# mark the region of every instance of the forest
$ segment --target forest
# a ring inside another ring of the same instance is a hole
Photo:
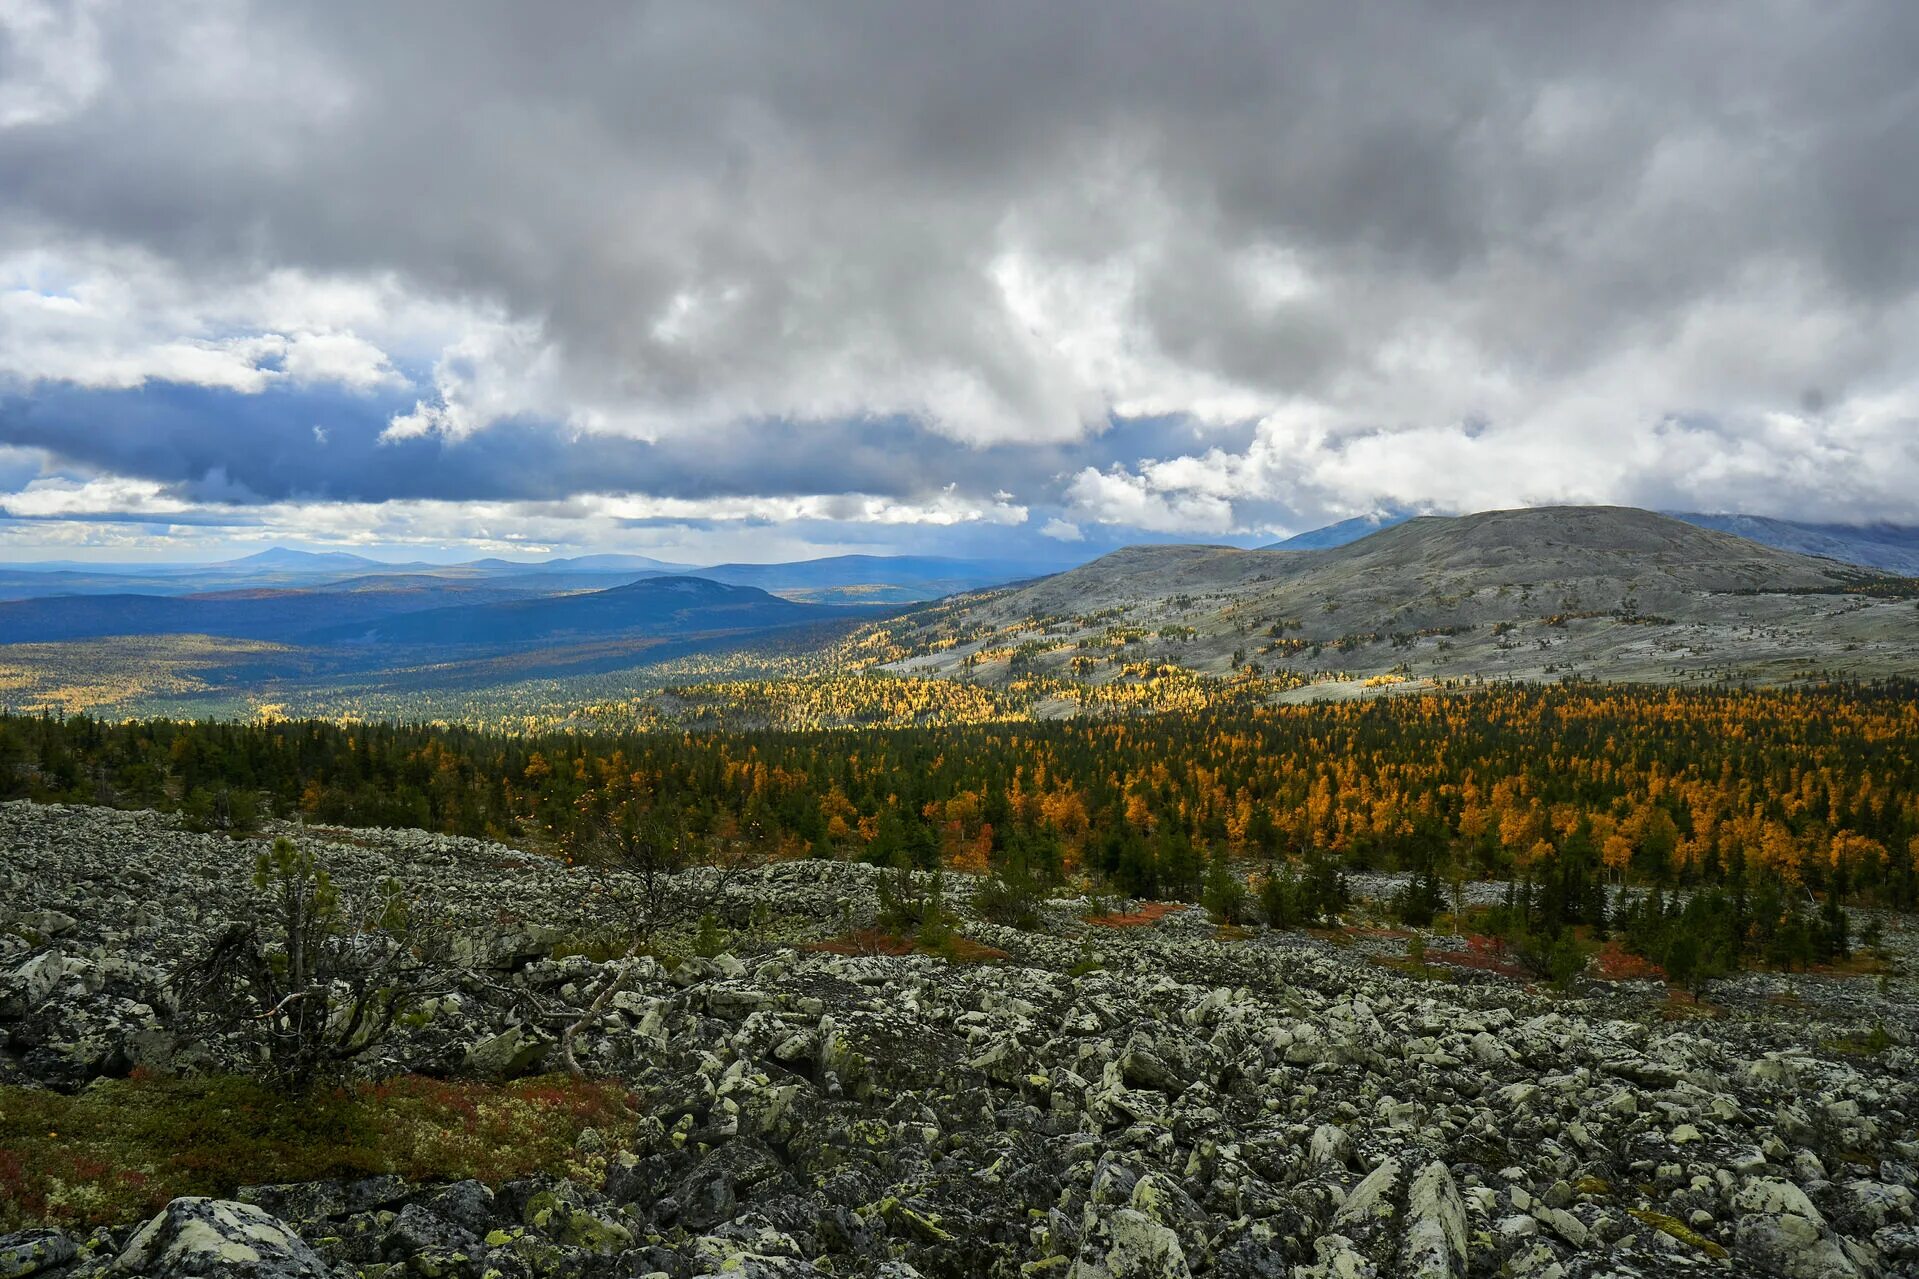
[[[1302,706],[1244,706],[1159,714],[923,728],[508,735],[444,726],[126,722],[44,716],[0,717],[0,797],[178,809],[190,826],[245,829],[269,814],[340,826],[399,826],[499,839],[564,855],[578,832],[612,818],[666,823],[711,852],[766,857],[824,856],[1088,882],[1129,896],[1197,899],[1232,872],[1281,884],[1315,866],[1411,872],[1407,913],[1431,915],[1449,883],[1492,877],[1516,882],[1515,931],[1607,924],[1606,886],[1632,884],[1662,892],[1613,922],[1654,954],[1678,936],[1726,936],[1724,964],[1811,912],[1854,902],[1912,909],[1919,896],[1919,685],[1898,681],[1789,690],[1682,689],[1582,684],[1501,687]],[[1842,944],[1807,922],[1808,940],[1785,958],[1824,958]]]

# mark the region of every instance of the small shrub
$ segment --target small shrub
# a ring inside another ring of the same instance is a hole
[[[935,929],[950,926],[950,917],[944,903],[944,881],[940,871],[934,871],[922,886],[910,865],[903,862],[879,878],[877,885],[878,905],[876,921],[881,930],[900,936],[916,936],[929,927]]]
[[[700,916],[692,948],[694,954],[702,957],[711,958],[724,952],[729,946],[729,935],[721,928],[716,914],[709,910]]]
[[[390,879],[356,895],[343,896],[314,854],[282,836],[258,857],[253,882],[256,894],[252,916],[230,923],[181,969],[182,1009],[188,1023],[245,1036],[258,1051],[271,1081],[289,1092],[303,1092],[383,1040],[397,1020],[450,981],[450,971],[440,961],[447,937],[437,920]]]
[[[1045,919],[1042,907],[1044,892],[1038,881],[1021,867],[998,868],[978,885],[972,898],[973,909],[982,917],[993,922],[1027,931],[1036,931],[1044,925]]]

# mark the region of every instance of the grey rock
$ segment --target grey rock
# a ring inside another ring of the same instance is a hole
[[[509,1079],[535,1073],[544,1062],[552,1047],[552,1041],[515,1024],[472,1045],[465,1054],[463,1069],[469,1073],[492,1079]]]
[[[0,1279],[24,1279],[62,1265],[76,1257],[76,1244],[61,1231],[46,1229],[33,1229],[0,1237]]]
[[[289,1226],[253,1205],[205,1198],[177,1198],[135,1234],[105,1272],[115,1276],[139,1276],[143,1279],[331,1279],[337,1273]]]

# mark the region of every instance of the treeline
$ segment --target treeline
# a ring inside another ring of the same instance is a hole
[[[1619,882],[1670,888],[1775,882],[1796,901],[1829,894],[1910,908],[1919,898],[1919,684],[1901,681],[1792,691],[1686,690],[1570,685],[1106,719],[914,729],[512,736],[441,727],[286,722],[255,725],[0,717],[0,796],[183,809],[192,823],[217,828],[272,813],[331,824],[408,826],[560,847],[571,831],[616,811],[669,819],[693,837],[775,856],[826,855],[985,869],[1012,858],[1056,874],[1086,873],[1129,895],[1197,897],[1213,862],[1240,857],[1298,865],[1326,856],[1349,869],[1410,869],[1421,884],[1500,875],[1573,899]],[[1578,905],[1552,908],[1553,918],[1577,919]]]

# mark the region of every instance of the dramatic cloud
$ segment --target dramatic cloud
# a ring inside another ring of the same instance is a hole
[[[1049,4],[523,4],[197,1],[173,6],[21,0],[0,6],[0,440],[38,459],[0,506],[42,519],[153,515],[156,504],[287,513],[417,503],[449,537],[498,538],[501,520],[617,518],[615,508],[797,528],[1017,528],[1028,545],[1093,549],[1133,535],[1257,538],[1387,506],[1457,509],[1547,501],[1615,501],[1825,518],[1919,519],[1919,97],[1919,9],[1891,4],[1181,6],[1078,0]]]

